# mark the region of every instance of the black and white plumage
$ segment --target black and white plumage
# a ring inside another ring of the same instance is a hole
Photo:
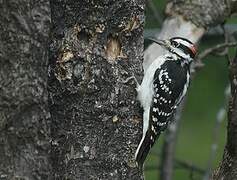
[[[143,117],[143,135],[139,145],[136,151],[135,158],[139,165],[142,166],[151,148],[162,131],[163,131],[167,128],[170,118],[185,95],[186,94],[190,79],[190,65],[196,53],[196,48],[191,42],[186,39],[178,37],[175,37],[168,40],[152,40],[154,41],[167,49],[167,53],[157,58],[148,68],[145,74],[141,85],[137,87],[138,94],[138,98],[144,110]]]

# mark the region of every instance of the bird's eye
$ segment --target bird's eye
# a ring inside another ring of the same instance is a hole
[[[172,45],[175,47],[178,47],[179,45],[179,43],[175,41],[172,41]]]

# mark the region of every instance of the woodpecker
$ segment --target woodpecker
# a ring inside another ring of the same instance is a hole
[[[139,145],[136,151],[135,158],[139,166],[143,166],[145,160],[151,148],[154,144],[156,140],[159,136],[167,127],[173,114],[178,106],[185,95],[190,82],[190,66],[196,54],[196,48],[194,44],[190,41],[184,38],[180,37],[173,37],[173,38],[166,40],[149,39],[158,44],[167,50],[165,54],[160,56],[153,61],[148,68],[144,75],[141,85],[138,85],[137,90],[138,94],[138,98],[144,111],[143,116],[143,135]]]

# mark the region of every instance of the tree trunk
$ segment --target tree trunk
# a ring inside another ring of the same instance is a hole
[[[49,90],[50,111],[52,118],[52,143],[53,147],[52,151],[53,175],[53,179],[78,179],[82,180],[95,179],[142,179],[142,173],[136,166],[134,160],[134,154],[141,137],[142,129],[141,131],[142,122],[139,105],[136,99],[135,83],[132,81],[124,81],[133,74],[141,74],[142,70],[141,66],[143,55],[143,34],[144,12],[144,0],[129,1],[119,0],[95,1],[51,0],[52,26],[52,39],[50,47],[49,78],[48,86]]]
[[[50,174],[49,153],[50,144],[49,143],[49,124],[48,122],[49,114],[47,106],[47,93],[46,89],[47,73],[47,43],[49,27],[49,16],[50,18],[49,3],[45,0],[38,1],[30,0],[23,0],[19,1],[9,0],[0,1],[0,94],[0,179],[14,179],[31,180],[48,179]]]
[[[229,104],[228,120],[227,135],[227,141],[226,146],[224,150],[223,159],[219,167],[213,175],[213,180],[233,180],[237,179],[237,140],[236,142],[237,136],[237,52],[236,50],[236,55],[234,59],[231,62],[229,66],[229,71],[231,86],[231,94]]]
[[[166,7],[166,11],[167,17],[164,22],[160,33],[156,35],[156,38],[161,39],[166,39],[172,37],[179,36],[184,37],[190,40],[195,43],[199,41],[207,29],[211,27],[215,26],[224,22],[232,13],[237,11],[237,5],[236,1],[232,0],[198,0],[200,1],[192,0],[170,0]],[[173,163],[171,162],[174,158],[174,152],[168,148],[174,148],[175,142],[170,142],[166,143],[163,149],[162,158],[162,162],[166,162],[161,165],[162,172],[161,173],[161,180],[171,180],[173,171]],[[145,72],[150,64],[159,56],[164,53],[164,49],[162,49],[158,44],[152,43],[146,50],[144,54],[144,59],[143,66]],[[176,120],[169,128],[179,127],[178,123],[181,122]],[[168,130],[169,133],[176,133],[176,131]],[[180,113],[178,113],[178,117],[174,117],[174,119],[180,118]],[[172,134],[168,134],[167,137],[172,137]],[[173,138],[174,141],[178,138]],[[167,143],[173,143],[170,145]],[[169,175],[166,174],[169,173]]]

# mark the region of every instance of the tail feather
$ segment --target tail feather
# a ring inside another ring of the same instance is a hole
[[[152,138],[154,137],[151,131],[148,131],[145,136],[144,135],[137,149],[135,157],[137,162],[138,162],[138,165],[142,167],[146,158],[149,153],[149,152],[155,141],[156,140]],[[158,134],[157,137],[159,136]]]
[[[140,160],[142,156],[144,150],[147,144],[145,146],[143,143],[146,137],[147,129],[148,131],[149,121],[149,111],[151,110],[147,109],[148,110],[144,111],[143,116],[143,135],[138,147],[135,154],[136,163],[137,161],[139,165],[141,165]],[[144,163],[144,160],[143,161]]]
[[[136,161],[141,168],[142,168],[145,160],[147,156],[148,155],[151,148],[154,144],[156,139],[158,138],[162,130],[162,129],[159,128],[159,126],[155,126],[152,121],[150,123],[150,108],[147,108],[147,111],[144,112],[143,117],[143,136],[138,147],[136,151],[135,157]],[[151,124],[152,125],[157,128],[155,134],[154,130],[154,128],[152,132]]]
[[[142,140],[139,145],[140,146],[137,150],[136,155],[136,160],[138,163],[138,165],[142,167],[147,156],[150,150],[150,142],[151,144],[149,136],[146,135]]]

